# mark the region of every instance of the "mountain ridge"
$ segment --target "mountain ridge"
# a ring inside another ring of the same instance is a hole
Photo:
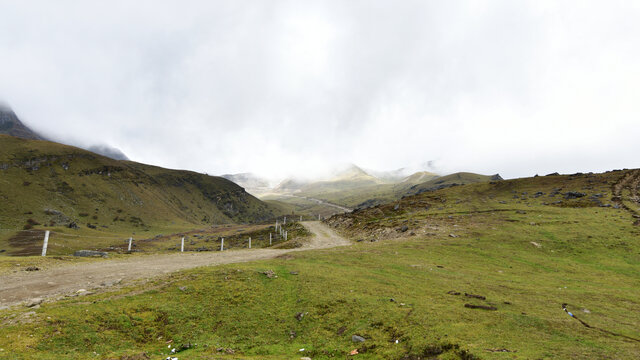
[[[54,141],[39,134],[23,123],[8,104],[0,102],[0,134],[3,134],[20,138],[32,140],[41,140]],[[91,152],[117,160],[129,160],[129,158],[120,150],[109,145],[101,144],[86,146],[80,146],[72,144],[67,144],[65,145],[75,146]]]

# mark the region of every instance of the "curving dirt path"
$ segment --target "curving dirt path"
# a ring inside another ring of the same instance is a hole
[[[181,253],[156,255],[135,256],[125,259],[111,260],[107,259],[89,263],[68,265],[47,269],[35,272],[24,272],[8,274],[0,276],[0,308],[12,306],[36,298],[52,298],[67,294],[74,293],[81,289],[88,290],[108,287],[122,282],[126,283],[134,280],[154,277],[180,270],[198,267],[252,261],[272,258],[292,252],[349,245],[349,241],[341,237],[324,224],[317,222],[302,222],[314,235],[304,243],[301,248],[291,249],[271,249],[235,250],[220,252]]]

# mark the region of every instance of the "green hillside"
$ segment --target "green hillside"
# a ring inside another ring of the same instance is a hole
[[[640,357],[640,243],[638,189],[640,170],[530,178],[457,186],[407,197],[395,202],[333,217],[325,222],[353,240],[353,246],[290,254],[271,260],[202,268],[168,275],[147,283],[49,303],[34,311],[25,307],[0,312],[5,320],[0,327],[0,345],[12,359],[72,358],[77,359],[133,359],[166,358],[175,347],[178,359],[345,359],[636,359]],[[365,342],[353,342],[353,335],[361,336]],[[270,269],[277,277],[265,276]]]
[[[416,194],[427,191],[431,191],[453,186],[462,185],[485,182],[503,180],[498,174],[490,176],[466,172],[460,172],[435,178],[433,178],[427,181],[411,186],[406,189],[405,194]]]
[[[225,179],[188,171],[173,170],[127,161],[118,161],[76,148],[46,141],[26,140],[0,134],[0,196],[3,204],[0,211],[0,248],[10,252],[6,241],[19,230],[48,230],[91,236],[177,231],[214,224],[259,222],[272,218],[274,213],[272,208],[244,191],[241,187]]]
[[[314,187],[304,187],[297,193],[301,196],[312,197],[336,204],[352,208],[359,208],[372,206],[396,200],[408,195],[412,195],[427,191],[431,191],[459,185],[502,180],[499,175],[489,176],[465,172],[456,173],[444,176],[440,176],[427,172],[418,172],[397,183],[379,183],[368,182],[350,183],[350,186],[336,187],[324,187],[319,184],[314,184]]]

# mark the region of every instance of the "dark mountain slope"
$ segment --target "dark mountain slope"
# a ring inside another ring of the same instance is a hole
[[[34,132],[22,123],[11,109],[5,106],[0,104],[0,134],[3,134],[22,138],[26,139],[39,140],[44,140],[44,138]]]
[[[273,215],[269,206],[247,193],[239,186],[225,179],[188,171],[173,170],[127,161],[118,161],[73,147],[45,141],[27,140],[0,134],[0,195],[3,205],[0,211],[0,228],[23,228],[29,221],[52,227],[75,226],[82,228],[96,227],[95,231],[111,232],[115,231],[146,230],[157,227],[173,227],[180,228],[225,223],[255,222],[270,219]]]

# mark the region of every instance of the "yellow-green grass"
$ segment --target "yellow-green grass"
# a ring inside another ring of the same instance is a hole
[[[178,273],[138,287],[45,304],[28,317],[28,309],[14,309],[1,312],[0,347],[8,359],[91,358],[119,359],[144,352],[156,359],[168,356],[167,345],[198,344],[176,355],[181,359],[298,359],[304,355],[314,359],[343,358],[357,348],[361,359],[475,359],[542,359],[547,358],[580,359],[609,358],[630,359],[640,357],[640,338],[640,257],[639,232],[627,210],[592,206],[592,200],[549,198],[562,203],[543,206],[548,198],[529,196],[556,188],[597,193],[607,190],[620,175],[620,171],[603,175],[528,179],[457,187],[407,198],[399,202],[332,218],[327,223],[357,241],[350,247],[290,254],[275,260],[197,269]],[[562,310],[563,305],[591,327],[587,328]],[[467,308],[464,304],[496,307],[495,311]],[[352,343],[352,334],[368,339],[363,343]],[[263,272],[272,269],[278,277],[269,279]],[[468,297],[464,293],[485,296],[486,300]]]

